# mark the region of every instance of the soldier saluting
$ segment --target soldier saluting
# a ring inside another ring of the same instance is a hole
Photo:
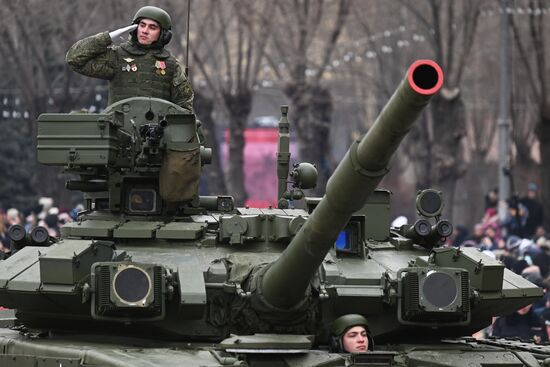
[[[164,48],[169,42],[172,36],[171,29],[171,19],[168,13],[160,8],[152,6],[146,6],[139,9],[133,17],[132,25],[110,32],[106,31],[83,39],[75,43],[69,50],[66,56],[66,60],[73,70],[83,75],[109,80],[109,104],[131,97],[142,96],[160,98],[174,103],[192,112],[193,90],[179,62],[169,51]],[[131,32],[129,40],[119,45],[112,45],[116,39],[127,32]]]

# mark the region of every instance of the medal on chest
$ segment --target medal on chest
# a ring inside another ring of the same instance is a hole
[[[123,60],[128,63],[124,66],[122,66],[122,71],[128,72],[133,71],[131,72],[136,72],[138,69],[136,64],[130,64],[135,60],[131,58],[124,58]]]
[[[165,75],[166,73],[166,65],[165,61],[160,60],[156,60],[155,64],[156,72],[157,75]]]

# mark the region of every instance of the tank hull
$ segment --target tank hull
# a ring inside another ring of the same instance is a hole
[[[375,352],[360,354],[339,354],[321,350],[310,351],[261,349],[226,352],[219,344],[159,342],[135,338],[117,338],[94,335],[54,335],[30,339],[14,331],[0,328],[0,345],[2,349],[0,356],[0,364],[4,367],[34,366],[38,367],[55,366],[97,366],[112,367],[193,366],[267,366],[307,367],[367,365],[386,366],[425,366],[429,367],[448,366],[464,366],[481,367],[489,365],[494,366],[542,366],[539,362],[550,356],[550,347],[542,347],[524,343],[503,341],[501,347],[498,340],[491,341],[492,345],[481,342],[458,340],[448,340],[444,343],[418,344],[409,344],[379,349]],[[537,350],[538,360],[529,351]],[[508,349],[503,348],[508,342]]]

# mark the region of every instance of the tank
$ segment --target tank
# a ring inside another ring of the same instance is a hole
[[[467,336],[491,324],[493,316],[508,314],[541,298],[542,290],[476,249],[443,247],[444,239],[452,233],[452,224],[443,217],[443,193],[429,188],[419,192],[416,199],[417,221],[394,229],[390,224],[390,191],[376,188],[388,170],[391,157],[423,109],[443,83],[443,72],[435,62],[421,59],[413,64],[367,134],[353,143],[328,182],[323,198],[308,197],[304,191],[315,186],[316,167],[306,162],[290,166],[288,107],[282,107],[277,158],[278,204],[276,208],[235,207],[231,195],[199,196],[198,191],[201,168],[211,160],[211,151],[199,140],[199,123],[192,113],[161,99],[138,97],[119,101],[100,113],[42,114],[38,119],[37,156],[40,163],[62,167],[72,175],[66,189],[83,191],[87,206],[75,222],[63,226],[60,238],[52,238],[40,227],[27,234],[22,226],[10,227],[13,255],[0,262],[0,305],[15,311],[4,311],[0,333],[0,366],[12,366],[466,366],[546,366],[550,348],[504,339],[476,340]],[[349,314],[366,316],[376,347],[369,353],[333,353],[328,349],[329,331],[335,318]]]

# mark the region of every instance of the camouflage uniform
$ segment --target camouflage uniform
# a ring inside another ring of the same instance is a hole
[[[130,41],[125,42],[118,46],[113,45],[108,32],[103,32],[96,35],[85,38],[75,43],[69,50],[66,56],[66,60],[73,70],[83,75],[109,80],[109,104],[131,97],[144,96],[164,99],[172,102],[192,112],[193,90],[178,61],[166,48],[151,48],[141,47]]]

